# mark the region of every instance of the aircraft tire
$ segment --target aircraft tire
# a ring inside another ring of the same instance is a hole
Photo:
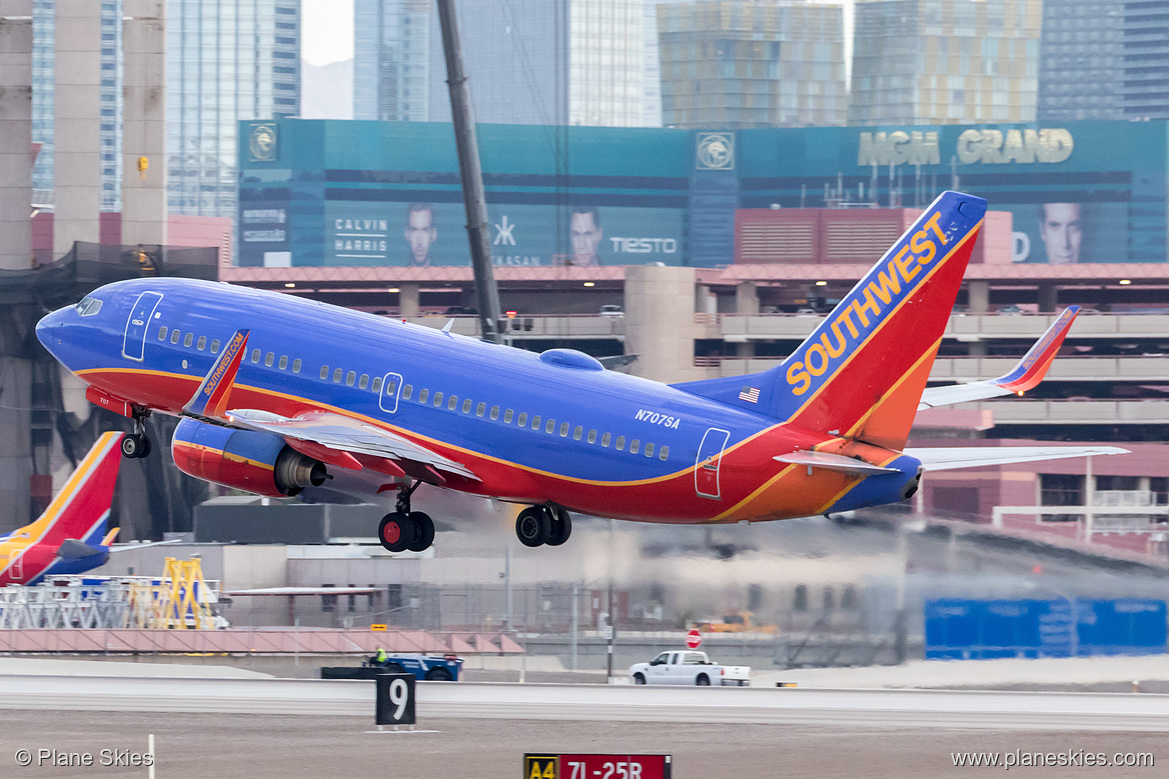
[[[435,534],[435,530],[433,522],[427,514],[420,512],[411,512],[408,519],[416,526],[416,538],[408,547],[410,551],[421,552],[429,548],[433,543]]]
[[[550,514],[542,507],[533,506],[521,511],[516,520],[516,531],[517,537],[523,545],[532,548],[546,544],[552,531]]]
[[[551,531],[546,543],[550,546],[559,546],[565,543],[570,537],[572,530],[572,523],[570,513],[562,508],[557,508],[553,510],[549,510],[551,523]]]
[[[138,434],[128,434],[123,437],[120,445],[123,456],[130,459],[136,459],[144,457],[148,454],[150,449],[149,440],[146,436]]]
[[[378,538],[384,548],[395,553],[407,551],[420,533],[416,523],[412,522],[408,516],[394,511],[382,518],[378,530]]]

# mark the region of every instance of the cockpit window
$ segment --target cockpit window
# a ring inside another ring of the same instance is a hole
[[[102,305],[102,301],[97,299],[86,296],[74,306],[81,316],[91,316],[98,313]]]

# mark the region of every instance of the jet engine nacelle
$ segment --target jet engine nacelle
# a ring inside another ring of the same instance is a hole
[[[172,452],[175,463],[184,473],[207,481],[269,497],[295,496],[308,486],[320,486],[328,478],[324,464],[289,447],[281,437],[269,433],[241,430],[204,423],[185,417],[177,426],[172,441]]]

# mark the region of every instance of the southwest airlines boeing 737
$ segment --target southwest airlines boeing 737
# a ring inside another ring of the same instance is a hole
[[[153,411],[182,416],[171,443],[174,460],[186,474],[267,496],[291,496],[311,488],[353,493],[397,492],[397,510],[383,517],[378,537],[389,551],[424,550],[433,542],[433,522],[409,505],[416,486],[425,483],[529,506],[516,519],[516,533],[525,546],[562,545],[571,533],[570,510],[603,517],[664,523],[726,523],[802,517],[903,501],[916,492],[924,471],[1123,452],[1115,447],[904,448],[917,409],[1024,392],[1042,380],[1078,310],[1068,308],[1011,373],[995,380],[937,388],[925,387],[986,209],[986,200],[950,191],[939,196],[803,343],[776,368],[752,375],[669,385],[605,370],[597,360],[575,350],[555,349],[539,354],[276,293],[208,282],[161,278],[122,281],[102,287],[75,305],[46,315],[37,326],[37,337],[60,362],[88,384],[88,399],[135,420],[138,431],[123,438],[122,454],[143,457],[151,449],[141,421]]]
[[[122,433],[109,432],[101,435],[55,498],[37,520],[26,526],[0,536],[0,585],[13,584],[36,585],[47,577],[84,572],[106,563],[118,528],[106,532],[122,454],[118,449]]]

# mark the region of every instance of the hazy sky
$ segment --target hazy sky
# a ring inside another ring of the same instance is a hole
[[[319,65],[350,59],[354,56],[354,0],[302,0],[302,58],[313,65]]]

